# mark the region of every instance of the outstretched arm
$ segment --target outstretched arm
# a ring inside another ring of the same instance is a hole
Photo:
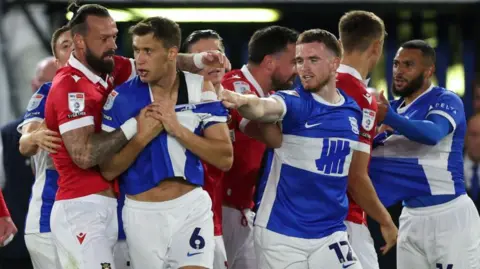
[[[244,95],[229,91],[223,91],[220,98],[225,106],[225,107],[230,108],[237,109],[241,116],[249,120],[255,120],[263,122],[275,122],[281,119],[285,113],[286,109],[283,103],[274,97],[260,98],[255,95]]]

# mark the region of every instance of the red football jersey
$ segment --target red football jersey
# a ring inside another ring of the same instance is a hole
[[[222,212],[223,190],[223,180],[224,172],[217,168],[207,163],[203,162],[204,174],[204,190],[208,192],[212,201],[212,207],[214,226],[214,235],[219,236],[223,234],[222,227]]]
[[[51,89],[46,101],[45,120],[48,129],[58,132],[62,134],[75,129],[95,124],[95,132],[101,132],[102,108],[110,91],[116,86],[134,76],[135,70],[132,60],[115,55],[115,70],[104,79],[96,75],[75,58],[72,54],[66,67],[59,70],[53,80]],[[77,166],[72,160],[63,142],[56,154],[50,154],[59,173],[58,186],[59,186],[56,197],[57,200],[77,198],[99,192],[111,188],[111,183],[104,180],[99,171],[94,168],[84,170]]]
[[[253,198],[256,183],[258,179],[262,158],[266,148],[265,144],[247,136],[242,131],[248,121],[242,118],[236,110],[231,110],[230,114],[230,118],[228,122],[234,150],[234,159],[232,168],[224,175],[224,202],[239,209],[253,208],[254,205]],[[222,83],[224,89],[241,93],[249,91],[255,92],[258,96],[263,97],[265,94],[246,66],[239,70],[233,70],[224,76]]]
[[[351,67],[346,65],[340,65],[337,71],[337,88],[341,89],[348,95],[356,101],[362,111],[362,119],[359,136],[360,143],[365,147],[367,147],[371,150],[372,143],[376,132],[375,128],[377,124],[376,119],[376,113],[378,110],[377,102],[374,96],[367,92],[367,84],[362,78],[358,71]],[[359,224],[366,223],[366,218],[364,212],[349,195],[349,211],[346,220]]]
[[[0,217],[6,217],[10,216],[10,214],[5,201],[3,195],[2,191],[0,189]]]

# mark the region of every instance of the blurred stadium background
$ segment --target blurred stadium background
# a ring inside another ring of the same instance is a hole
[[[388,34],[385,44],[385,52],[381,62],[371,76],[370,86],[380,90],[389,90],[391,81],[391,68],[394,55],[399,44],[410,39],[425,39],[437,49],[437,60],[436,83],[459,94],[464,100],[467,116],[472,113],[473,88],[475,77],[475,67],[478,66],[480,50],[478,44],[480,1],[472,0],[445,1],[441,0],[372,0],[366,1],[348,0],[190,0],[138,1],[105,0],[94,2],[107,6],[119,24],[118,53],[125,56],[132,56],[131,41],[128,35],[128,27],[141,18],[158,15],[170,17],[180,23],[184,37],[194,30],[210,28],[216,30],[224,38],[227,54],[236,69],[246,62],[248,41],[251,35],[256,29],[273,24],[277,24],[294,28],[300,31],[312,28],[324,28],[338,35],[337,26],[338,20],[342,14],[349,10],[358,9],[373,11],[385,21]],[[35,66],[39,60],[51,54],[49,44],[51,35],[56,28],[66,23],[70,14],[65,13],[69,1],[55,0],[34,1],[18,0],[0,0],[0,125],[21,115],[25,108],[31,94],[30,80],[34,75]],[[94,1],[80,1],[80,3],[91,3]]]

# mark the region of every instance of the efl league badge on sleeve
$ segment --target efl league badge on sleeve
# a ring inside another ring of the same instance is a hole
[[[109,95],[107,99],[103,108],[105,110],[110,110],[113,106],[114,101],[117,96],[118,96],[118,91],[117,93],[114,89]]]
[[[85,94],[83,93],[69,93],[68,96],[69,106],[69,110],[73,113],[79,113],[83,111],[85,107]]]
[[[31,111],[37,108],[41,102],[44,97],[44,95],[40,94],[34,94],[31,98],[28,104],[27,109],[29,111]]]
[[[250,92],[250,88],[249,84],[243,81],[234,81],[233,84],[235,92],[242,94],[244,94],[246,92]]]
[[[366,131],[370,131],[374,127],[376,112],[370,109],[363,109],[362,122],[362,126]]]

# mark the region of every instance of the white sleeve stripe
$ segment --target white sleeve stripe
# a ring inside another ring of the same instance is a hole
[[[250,121],[250,120],[243,118],[242,119],[239,124],[239,130],[243,133],[245,133],[245,129],[247,125]]]
[[[279,121],[283,120],[283,119],[287,112],[287,107],[284,99],[281,97],[277,95],[272,95],[271,97],[278,101],[282,104],[283,108],[283,112],[279,119]]]
[[[22,127],[27,124],[33,122],[41,122],[39,123],[43,122],[44,119],[43,118],[35,117],[33,118],[32,118],[25,120],[17,126],[17,130],[21,135],[22,133]]]
[[[102,123],[102,127],[101,125],[103,131],[111,133],[109,132],[112,132],[116,130],[116,129],[107,125],[103,124]]]
[[[129,58],[131,65],[132,70],[130,75],[128,79],[127,80],[127,81],[131,79],[136,76],[137,72],[136,74],[136,68],[134,59],[130,58]]]
[[[370,154],[370,150],[371,146],[368,144],[361,142],[357,142],[355,148],[354,146],[354,150],[362,152],[369,154]]]
[[[92,116],[87,116],[85,117],[84,117],[67,122],[60,125],[59,128],[60,134],[63,134],[69,131],[87,126],[92,125],[94,125],[94,117]]]
[[[432,114],[434,114],[439,115],[445,117],[452,125],[454,131],[456,128],[456,123],[454,119],[447,113],[445,111],[437,110],[432,110],[427,114],[426,118],[427,117]]]

